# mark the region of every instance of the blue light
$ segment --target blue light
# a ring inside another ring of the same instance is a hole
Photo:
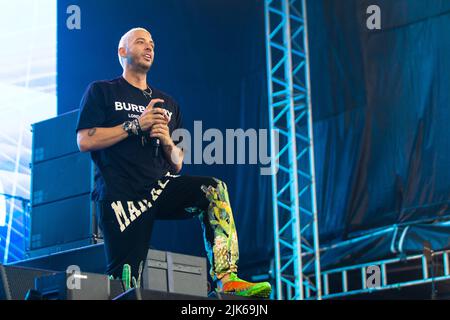
[[[0,226],[4,226],[0,231],[0,252],[3,256],[3,263],[23,257],[25,248],[25,221],[22,202],[15,198],[30,199],[30,193],[31,131],[31,124],[52,117],[56,115],[56,14],[57,4],[56,0],[18,0],[2,3],[0,14],[0,40],[5,46],[5,50],[0,51],[0,95],[3,99],[0,103],[0,112],[2,116],[0,120],[0,193],[7,195],[0,197]]]

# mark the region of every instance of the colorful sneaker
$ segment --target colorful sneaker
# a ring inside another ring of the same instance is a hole
[[[221,288],[217,288],[216,292],[220,293],[233,295],[245,297],[251,297],[268,298],[271,293],[271,287],[270,283],[266,282],[260,282],[254,283],[248,282],[239,278],[235,273],[231,273],[228,281],[222,284]]]

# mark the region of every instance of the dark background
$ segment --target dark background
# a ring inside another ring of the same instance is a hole
[[[343,240],[381,228],[408,223],[429,223],[449,215],[450,183],[450,150],[448,125],[450,118],[450,0],[359,0],[309,0],[308,5],[312,100],[313,110],[319,221],[322,245]],[[142,26],[150,31],[156,44],[156,58],[149,75],[150,83],[173,96],[181,104],[186,128],[192,129],[194,120],[203,120],[203,129],[268,128],[268,123],[263,0],[181,0],[127,1],[78,1],[58,0],[58,110],[60,114],[77,108],[86,86],[92,81],[117,77],[122,71],[117,58],[117,44],[122,34],[133,27]],[[189,165],[184,167],[183,173],[215,176],[227,182],[239,235],[242,269],[265,268],[273,254],[273,237],[270,177],[260,175],[257,165]],[[200,223],[195,221],[157,222],[152,243],[155,248],[198,255],[204,254]],[[81,7],[82,30],[68,30],[65,25],[66,9],[72,3]],[[381,7],[382,30],[369,31],[366,26],[366,8],[374,3]],[[389,246],[378,246],[371,259],[386,255]],[[448,247],[446,239],[435,246]],[[360,256],[351,256],[354,263]],[[444,229],[447,240],[450,233]]]
[[[96,80],[114,78],[123,73],[117,57],[117,48],[120,37],[132,27],[144,27],[150,31],[155,42],[155,60],[148,76],[149,83],[166,92],[179,102],[183,113],[185,127],[192,131],[194,120],[203,122],[203,131],[209,128],[218,128],[224,133],[226,129],[268,128],[265,62],[264,23],[263,1],[207,1],[209,0],[130,1],[125,7],[123,1],[58,1],[58,114],[78,108],[82,94],[89,83]],[[270,176],[260,176],[258,165],[204,165],[184,165],[182,174],[207,175],[218,177],[227,183],[238,232],[241,252],[241,266],[265,264],[273,255],[273,239],[270,184]],[[202,232],[198,219],[185,221],[158,221],[155,225],[152,243],[154,248],[204,256]],[[81,10],[82,30],[70,30],[66,28],[66,7],[71,4],[77,4]]]

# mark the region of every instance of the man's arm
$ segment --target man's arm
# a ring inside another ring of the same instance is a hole
[[[114,127],[106,128],[98,127],[79,130],[77,134],[77,140],[78,146],[81,152],[88,152],[103,149],[111,146],[127,138],[128,134],[123,128],[121,124]],[[140,129],[143,131],[150,129],[153,124],[167,123],[167,119],[164,115],[164,110],[160,108],[153,108],[154,104],[165,101],[161,99],[152,99],[146,109],[141,115],[138,120]]]
[[[152,126],[150,133],[150,137],[159,138],[164,152],[165,157],[169,163],[176,173],[181,171],[184,154],[180,148],[176,146],[171,137],[169,131],[169,126],[165,123],[159,123]]]
[[[122,124],[114,127],[108,128],[92,128],[79,130],[77,134],[77,142],[80,152],[88,152],[103,149],[111,146],[127,138],[129,134],[122,128]]]
[[[163,145],[163,148],[166,159],[168,160],[175,173],[179,173],[181,171],[183,162],[184,154],[183,150],[175,145],[172,140],[168,145]]]

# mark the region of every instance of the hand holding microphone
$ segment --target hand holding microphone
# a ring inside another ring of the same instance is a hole
[[[144,111],[139,118],[139,124],[143,132],[149,131],[154,124],[163,123],[168,123],[167,117],[165,115],[165,110],[155,105],[162,106],[165,100],[159,99],[152,99]]]
[[[155,157],[158,156],[160,144],[164,145],[169,144],[171,140],[168,125],[169,118],[163,106],[164,100],[160,99],[152,99],[147,107],[139,119],[139,123],[143,134],[142,141],[143,145],[151,145],[154,150],[153,154]]]

